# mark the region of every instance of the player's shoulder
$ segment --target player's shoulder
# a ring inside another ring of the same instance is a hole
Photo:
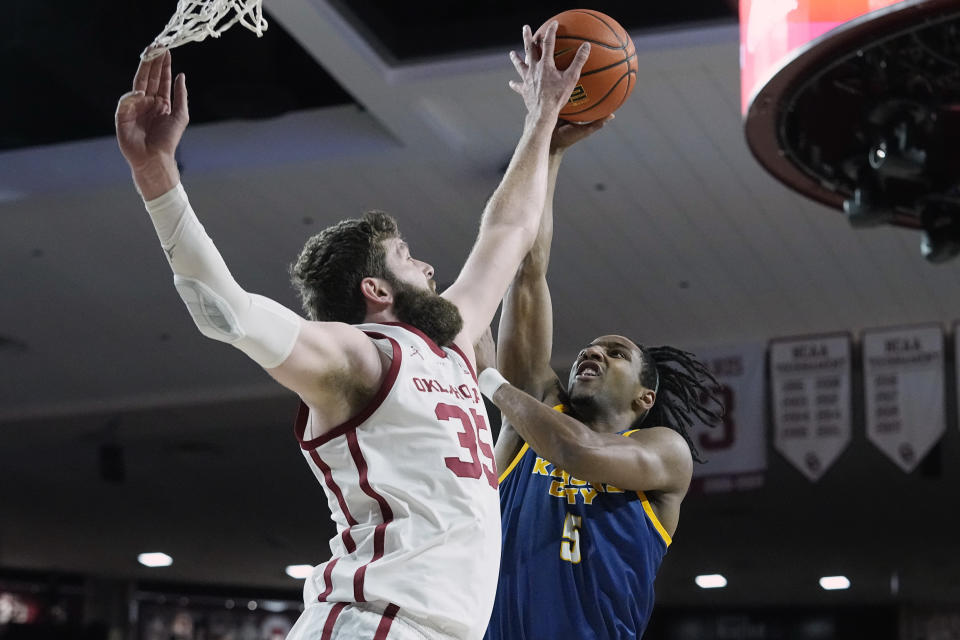
[[[280,367],[270,370],[270,374],[283,385],[297,393],[306,405],[326,424],[339,424],[363,408],[393,371],[391,359],[380,350],[368,336],[354,326],[345,323],[314,321],[304,321],[293,350]]]
[[[386,354],[375,344],[374,337],[361,330],[360,325],[352,325],[340,322],[304,321],[295,347],[284,366],[309,378],[308,387],[341,388],[345,385],[366,388],[379,384],[386,369],[390,367],[390,353]],[[300,389],[293,389],[299,393],[303,396]]]
[[[411,344],[419,348],[419,352],[424,353],[429,351],[417,333],[409,328],[395,323],[382,323],[368,322],[357,324],[333,323],[321,323],[327,327],[336,338],[340,347],[345,350],[352,351],[356,354],[368,354],[376,353],[390,360],[403,355],[401,345]]]
[[[667,457],[674,462],[682,462],[692,466],[693,457],[689,443],[677,430],[664,426],[652,426],[629,431],[625,435],[634,441],[657,452],[662,457]]]
[[[343,322],[304,319],[303,324],[304,328],[310,331],[328,333],[342,335],[360,335],[364,332],[359,328],[364,325],[354,325]]]
[[[655,491],[645,490],[651,500],[662,507],[667,501],[682,497],[686,494],[693,475],[694,461],[690,445],[682,434],[671,428],[663,426],[652,426],[624,434],[637,444],[648,462],[653,463],[667,475],[662,480],[660,489]]]
[[[371,345],[371,340],[367,333],[362,329],[363,325],[353,325],[341,322],[334,322],[311,320],[304,320],[301,327],[301,339],[306,342],[324,346],[329,349],[347,351],[354,349],[367,350]]]
[[[648,426],[629,430],[624,435],[631,438],[641,440],[653,440],[667,442],[674,442],[686,445],[686,440],[677,430],[664,426]]]

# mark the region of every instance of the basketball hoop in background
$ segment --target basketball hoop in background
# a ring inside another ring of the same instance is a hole
[[[921,253],[931,262],[942,262],[960,253],[960,149],[956,142],[960,133],[960,4],[955,0],[740,0],[742,111],[748,145],[760,164],[781,181],[807,197],[843,211],[854,228],[888,224],[922,231]]]
[[[166,50],[172,49],[188,42],[201,41],[208,37],[218,37],[225,31],[238,22],[261,38],[268,25],[262,12],[262,0],[178,0],[176,12],[163,30],[140,56],[145,61],[162,54]]]

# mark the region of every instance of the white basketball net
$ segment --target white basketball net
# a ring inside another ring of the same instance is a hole
[[[161,54],[165,50],[177,47],[190,41],[201,41],[209,36],[216,37],[238,22],[261,37],[268,26],[262,11],[262,0],[178,0],[176,12],[163,30],[141,57],[146,60]]]

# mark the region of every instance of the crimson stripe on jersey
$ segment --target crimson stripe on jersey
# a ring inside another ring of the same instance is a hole
[[[479,382],[473,365],[461,349],[456,344],[452,344],[451,349],[453,350],[462,358],[469,370],[469,371],[475,382]]]
[[[320,457],[315,450],[311,450],[310,453],[311,458],[323,474],[324,480],[328,488],[336,497],[340,510],[344,515],[350,527],[357,525],[357,522],[353,517],[346,503],[342,493],[339,487],[333,479],[331,469]],[[342,539],[346,548],[349,553],[353,553],[356,548],[355,543],[350,535],[350,529],[348,526],[341,534]]]
[[[330,640],[332,636],[332,632],[337,619],[341,612],[348,604],[341,602],[334,605],[330,610],[323,628],[321,640]]]
[[[409,331],[420,337],[429,347],[433,353],[442,358],[446,358],[447,354],[430,338],[419,329],[412,325],[400,322],[384,322],[383,324],[390,326],[395,326]]]
[[[396,341],[388,336],[372,332],[364,332],[373,339],[388,339],[392,345],[392,359],[390,367],[383,382],[375,395],[362,411],[340,425],[318,437],[310,440],[304,439],[309,413],[309,409],[302,401],[300,406],[295,424],[295,435],[303,450],[312,450],[341,435],[353,431],[376,411],[386,398],[395,382],[399,372],[402,355],[402,349]]]
[[[324,570],[323,575],[325,589],[317,598],[318,602],[324,602],[333,590],[333,587],[331,577],[333,569],[340,558],[335,558],[328,562]]]
[[[370,561],[359,569],[354,576],[354,597],[357,602],[366,602],[363,593],[363,586],[366,569],[369,565],[382,557],[384,553],[385,528],[393,519],[392,510],[385,498],[373,490],[368,479],[368,468],[357,438],[356,431],[347,433],[347,440],[350,451],[358,470],[360,488],[367,495],[375,500],[378,504],[380,509],[382,522],[375,527],[374,538],[374,554]]]
[[[377,560],[383,556],[384,552],[384,533],[388,522],[383,522],[375,527],[374,538],[374,554],[369,563],[360,567],[357,571],[354,577],[354,595],[358,602],[366,602],[363,591],[366,571],[369,564]]]
[[[390,604],[385,610],[382,617],[373,640],[385,640],[388,634],[394,618],[399,609],[398,605]]]

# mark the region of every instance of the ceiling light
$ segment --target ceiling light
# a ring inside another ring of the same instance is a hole
[[[820,578],[819,583],[824,590],[841,590],[848,589],[851,584],[849,579],[845,576],[826,576]]]
[[[313,565],[301,564],[299,565],[290,565],[286,567],[285,572],[289,577],[297,579],[304,579],[310,576],[313,570]]]
[[[146,553],[142,553],[138,555],[138,560],[142,565],[153,568],[170,566],[173,562],[172,557],[162,552],[150,552]]]
[[[699,575],[695,577],[695,582],[699,587],[704,589],[721,588],[727,586],[727,580],[722,574],[707,574],[705,575]]]

